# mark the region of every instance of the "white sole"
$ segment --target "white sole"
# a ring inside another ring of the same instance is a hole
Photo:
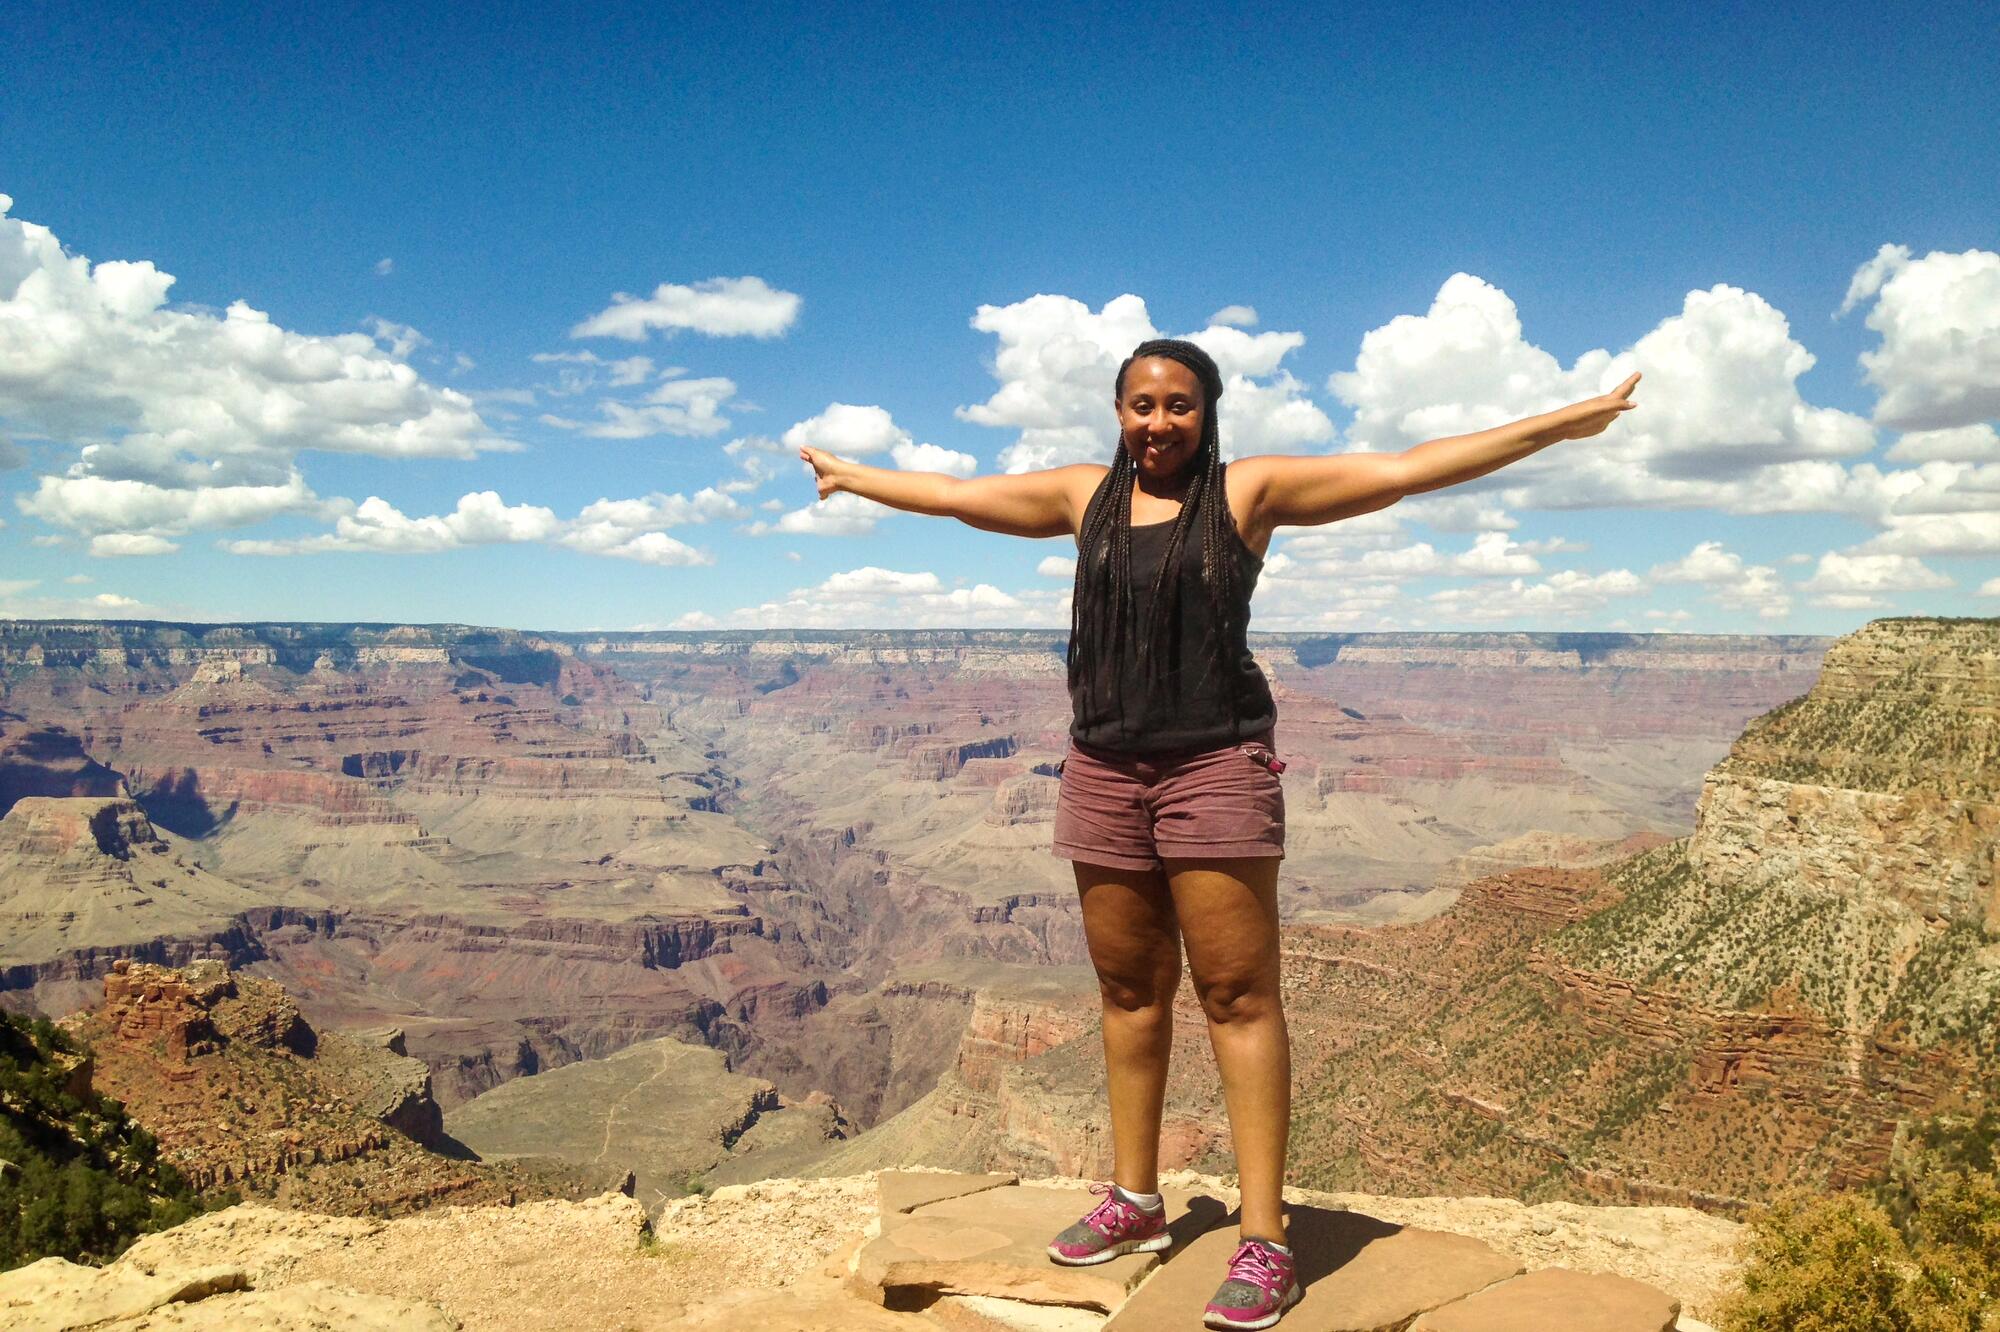
[[[1295,1283],[1291,1293],[1276,1312],[1256,1321],[1231,1321],[1220,1315],[1204,1315],[1204,1326],[1222,1332],[1254,1332],[1274,1326],[1285,1314],[1303,1299],[1303,1288]]]
[[[1164,1251],[1172,1246],[1172,1235],[1164,1234],[1144,1240],[1130,1241],[1111,1246],[1096,1254],[1081,1258],[1062,1257],[1052,1245],[1048,1252],[1051,1261],[1063,1266],[1074,1267],[1088,1266],[1110,1261],[1129,1253],[1146,1253]]]

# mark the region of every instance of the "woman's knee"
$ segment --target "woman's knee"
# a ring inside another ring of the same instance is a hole
[[[1170,1012],[1180,976],[1177,964],[1169,973],[1160,968],[1153,971],[1108,973],[1100,968],[1098,975],[1100,993],[1106,1010],[1132,1016],[1160,1016]]]
[[[1241,1025],[1278,1019],[1283,1013],[1278,987],[1268,978],[1254,974],[1197,978],[1196,988],[1204,1013],[1212,1025]]]

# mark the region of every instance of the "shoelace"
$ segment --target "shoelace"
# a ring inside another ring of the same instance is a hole
[[[1287,1278],[1277,1256],[1260,1244],[1247,1241],[1241,1245],[1232,1259],[1228,1272],[1228,1279],[1251,1284],[1268,1293],[1275,1293]]]
[[[1127,1228],[1144,1216],[1139,1209],[1117,1197],[1111,1184],[1093,1185],[1089,1186],[1091,1194],[1103,1194],[1104,1200],[1085,1219],[1085,1225],[1108,1234]]]

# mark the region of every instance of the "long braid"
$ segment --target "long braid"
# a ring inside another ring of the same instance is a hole
[[[1161,356],[1189,367],[1202,383],[1206,394],[1201,441],[1192,465],[1193,473],[1152,588],[1150,621],[1138,635],[1139,661],[1144,678],[1155,681],[1184,663],[1166,658],[1179,639],[1172,629],[1179,611],[1180,561],[1189,532],[1200,522],[1201,576],[1217,629],[1211,666],[1227,693],[1233,728],[1241,726],[1238,681],[1229,648],[1244,627],[1236,605],[1237,572],[1229,540],[1236,527],[1226,497],[1217,408],[1223,382],[1213,360],[1195,345],[1171,339],[1142,343],[1119,368],[1116,385],[1120,398],[1129,365],[1142,357]],[[1086,511],[1073,589],[1072,630],[1067,659],[1070,684],[1075,685],[1089,662],[1110,659],[1109,681],[1121,678],[1125,646],[1136,625],[1130,560],[1131,497],[1137,469],[1121,438],[1110,468]],[[1088,623],[1081,615],[1088,590],[1102,587],[1112,614]]]

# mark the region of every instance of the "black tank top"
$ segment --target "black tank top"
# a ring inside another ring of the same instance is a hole
[[[1177,613],[1169,620],[1164,671],[1150,682],[1140,669],[1137,641],[1126,641],[1118,662],[1083,660],[1071,690],[1074,720],[1069,734],[1079,743],[1120,753],[1155,754],[1213,749],[1272,729],[1276,708],[1268,684],[1247,646],[1247,633],[1239,627],[1227,644],[1228,671],[1217,674],[1214,645],[1219,632],[1201,575],[1200,533],[1190,531],[1181,550]],[[1131,564],[1136,632],[1143,633],[1151,623],[1153,583],[1159,572],[1174,521],[1131,527]],[[1229,547],[1236,566],[1234,583],[1240,604],[1236,623],[1247,626],[1249,603],[1264,561],[1250,550],[1231,524]],[[1092,567],[1082,616],[1111,616]],[[1107,550],[1087,556],[1099,564],[1110,557]]]

